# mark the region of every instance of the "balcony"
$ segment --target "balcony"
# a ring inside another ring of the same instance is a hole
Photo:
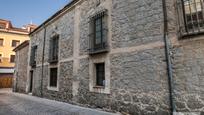
[[[48,61],[51,65],[52,64],[58,63],[58,55],[52,55],[54,56],[50,56]]]
[[[177,1],[177,9],[178,17],[179,33],[181,37],[182,38],[183,38],[196,35],[204,34],[204,8],[203,10],[204,6],[203,7],[204,2],[200,0],[191,1],[187,0],[179,0],[181,1]]]
[[[98,54],[101,53],[105,53],[109,51],[109,47],[107,38],[107,34],[108,30],[107,29],[103,29],[102,32],[102,34],[100,38],[96,40],[95,33],[90,34],[89,37],[89,47],[88,51],[90,55]]]

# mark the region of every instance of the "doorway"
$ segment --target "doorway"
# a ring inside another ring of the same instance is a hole
[[[29,93],[32,93],[33,87],[33,71],[30,71],[30,82]]]

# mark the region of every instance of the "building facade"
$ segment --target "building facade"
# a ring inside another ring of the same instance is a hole
[[[29,42],[30,41],[26,40],[14,49],[16,57],[15,58],[15,69],[14,76],[13,91],[17,92],[26,93],[27,72],[28,64],[28,58],[29,46]]]
[[[122,0],[73,0],[61,10],[56,13],[30,34],[31,39],[29,49],[29,65],[27,74],[26,91],[31,92],[33,95],[79,105],[126,113],[133,115],[143,114],[168,115],[174,112],[187,112],[199,114],[204,111],[204,72],[203,68],[204,58],[203,48],[204,38],[202,35],[204,26],[203,9],[203,1],[163,0],[130,0],[126,1]]]
[[[11,87],[13,74],[14,72],[15,53],[13,50],[14,48],[24,41],[29,39],[29,35],[28,37],[29,32],[35,28],[35,26],[30,24],[31,25],[28,25],[23,28],[21,28],[13,27],[11,22],[7,20],[0,19],[0,73],[1,81],[0,79],[1,84],[6,84],[1,86],[0,87],[0,88],[5,87]]]

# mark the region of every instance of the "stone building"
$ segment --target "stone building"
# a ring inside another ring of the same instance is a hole
[[[13,51],[15,51],[16,56],[15,61],[15,65],[14,80],[15,82],[13,84],[13,91],[17,92],[26,93],[26,89],[27,75],[28,59],[29,43],[29,41],[27,40],[25,41],[15,48]]]
[[[29,52],[29,62],[26,91],[31,92],[33,95],[79,105],[126,113],[133,115],[144,114],[167,115],[173,112],[194,112],[197,114],[204,111],[204,71],[203,67],[204,61],[204,49],[203,24],[204,20],[203,15],[203,1],[173,0],[73,0],[67,5],[42,24],[30,34],[31,38]]]

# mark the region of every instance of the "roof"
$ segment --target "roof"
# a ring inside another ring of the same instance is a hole
[[[14,49],[12,50],[16,52],[20,50],[29,45],[29,40],[27,40],[25,41],[19,45]]]
[[[0,24],[3,25],[3,28],[0,28],[0,32],[12,33],[19,34],[28,35],[30,32],[29,28],[35,29],[37,26],[33,24],[27,24],[25,27],[21,28],[13,27],[11,21],[3,19],[0,19]]]
[[[45,21],[34,30],[28,35],[32,35],[34,33],[42,27],[53,19],[58,16],[67,9],[69,8],[77,2],[80,0],[73,0],[66,5],[60,10],[58,11]]]

